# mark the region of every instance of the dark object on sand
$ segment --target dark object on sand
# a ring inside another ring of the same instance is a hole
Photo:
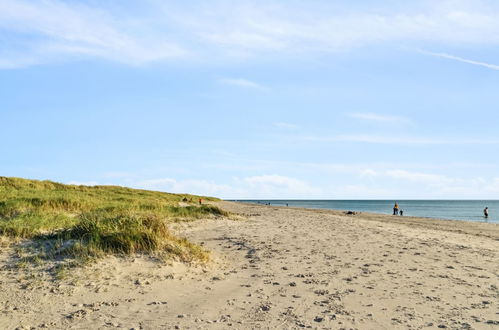
[[[360,213],[361,212],[350,211],[346,211],[345,214],[348,215],[355,215]]]

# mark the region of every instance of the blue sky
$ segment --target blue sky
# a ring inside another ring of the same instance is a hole
[[[166,191],[198,193],[236,199],[257,198],[390,199],[431,198],[496,199],[499,194],[499,112],[499,3],[495,1],[463,0],[423,1],[274,1],[153,1],[0,0],[0,103],[2,151],[0,175],[44,179],[81,184],[113,184]]]

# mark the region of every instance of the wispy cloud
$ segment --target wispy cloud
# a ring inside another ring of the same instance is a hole
[[[438,53],[420,50],[419,52],[423,54],[442,58],[448,59],[465,63],[479,66],[494,70],[499,70],[499,65],[492,64],[468,59],[444,53]]]
[[[418,6],[405,6],[396,10],[389,9],[382,2],[366,7],[358,6],[355,11],[344,5],[307,2],[307,6],[299,6],[288,2],[272,1],[260,2],[240,1],[213,8],[210,2],[210,9],[199,10],[197,17],[190,17],[191,27],[205,41],[229,52],[251,54],[296,53],[294,54],[340,52],[363,46],[390,43],[437,42],[447,44],[499,44],[497,37],[499,30],[499,13],[496,6],[484,6],[475,1],[475,6],[468,2],[450,0],[443,2],[421,1]],[[230,9],[231,16],[220,14]]]
[[[241,78],[223,78],[219,80],[221,83],[238,87],[262,90],[266,90],[267,88],[260,84],[253,81]]]
[[[179,4],[172,1],[150,0],[131,7],[129,2],[113,1],[91,2],[52,0],[1,0],[0,5],[0,32],[5,36],[0,47],[0,67],[12,68],[47,62],[79,58],[97,58],[132,64],[140,64],[173,59],[182,60],[200,60],[210,64],[213,60],[225,60],[232,57],[275,56],[282,60],[282,55],[316,55],[347,51],[359,47],[391,43],[395,45],[402,43],[409,45],[424,42],[437,42],[443,45],[497,46],[499,42],[499,7],[496,3],[477,1],[420,1],[417,6],[405,6],[395,9],[380,2],[367,7],[359,6],[352,10],[351,6],[334,3],[308,2],[305,6],[296,2],[272,1],[195,1]],[[442,53],[433,53],[433,55],[478,65],[497,70],[496,65],[466,59]]]
[[[274,123],[274,127],[275,126],[282,129],[293,130],[298,128],[298,125],[290,123],[284,122],[276,122],[278,123]]]
[[[396,145],[495,145],[499,144],[499,140],[495,139],[477,138],[453,138],[431,137],[405,136],[392,136],[378,135],[356,134],[351,135],[325,136],[306,136],[298,138],[302,141],[321,142],[332,143],[345,142],[379,144]]]
[[[406,123],[404,124],[412,123],[412,121],[408,118],[400,116],[387,115],[372,113],[352,113],[348,115],[353,118],[362,120],[378,122],[387,123]]]
[[[54,0],[39,1],[11,0],[1,0],[0,5],[0,29],[5,33],[9,32],[21,38],[22,43],[10,44],[3,43],[0,61],[0,67],[7,68],[12,68],[53,61],[60,58],[75,57],[84,57],[101,58],[121,62],[135,64],[186,56],[187,52],[182,46],[165,36],[160,36],[157,32],[148,30],[145,22],[139,22],[126,15],[119,17],[102,7],[93,7],[76,2],[71,3]]]
[[[37,64],[37,60],[33,58],[25,58],[19,57],[15,58],[11,57],[13,58],[0,58],[0,69],[16,69],[31,66],[35,64]]]

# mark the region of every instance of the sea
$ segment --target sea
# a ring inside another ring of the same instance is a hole
[[[399,209],[403,210],[404,216],[426,217],[431,218],[480,222],[499,223],[499,200],[396,200],[398,201],[390,200],[236,200],[239,202],[262,204],[268,204],[276,206],[283,206],[318,209],[326,209],[365,212],[385,214],[392,214],[395,202],[399,204]],[[483,211],[486,206],[489,210],[489,217],[485,219]]]

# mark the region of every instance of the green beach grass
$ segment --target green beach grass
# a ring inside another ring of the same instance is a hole
[[[81,262],[90,260],[110,254],[127,255],[138,253],[155,254],[165,258],[169,258],[187,262],[208,260],[209,256],[207,251],[185,239],[177,237],[170,232],[168,225],[173,222],[191,221],[202,218],[229,216],[228,213],[215,206],[209,205],[196,205],[200,197],[205,201],[216,201],[216,198],[182,194],[174,194],[112,186],[87,186],[69,185],[48,181],[29,180],[18,178],[0,177],[0,240],[4,246],[6,241],[29,241],[30,258],[34,260],[69,258]]]

